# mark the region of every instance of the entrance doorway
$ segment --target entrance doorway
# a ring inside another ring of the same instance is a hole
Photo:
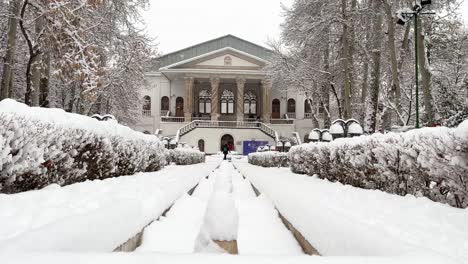
[[[205,152],[205,141],[202,139],[201,138],[198,142],[198,147],[201,152]]]
[[[234,139],[231,135],[227,134],[221,138],[220,150],[222,150],[222,147],[225,145],[227,145],[229,150],[232,151],[234,151],[235,150]]]
[[[275,119],[279,119],[280,117],[280,101],[278,99],[274,99],[272,103],[272,118]]]
[[[184,99],[181,97],[177,97],[176,100],[176,117],[184,117]]]

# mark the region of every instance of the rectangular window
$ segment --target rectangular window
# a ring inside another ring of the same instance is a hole
[[[234,114],[234,103],[233,101],[229,101],[228,106],[228,113],[230,114]]]
[[[227,101],[222,101],[221,104],[221,112],[222,114],[226,114],[227,112]]]
[[[256,102],[252,102],[250,108],[251,106],[250,113],[255,114],[256,114]]]
[[[199,104],[199,113],[203,113],[201,114],[205,113],[205,105],[203,101],[200,101]]]
[[[206,111],[205,112],[206,114],[210,114],[211,112],[211,101],[207,101],[206,104]]]

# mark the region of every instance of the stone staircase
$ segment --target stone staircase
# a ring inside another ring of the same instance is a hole
[[[185,135],[198,128],[217,128],[240,129],[255,129],[259,130],[268,136],[272,138],[277,142],[279,139],[278,133],[273,129],[265,124],[261,122],[232,121],[214,121],[200,120],[196,120],[180,128],[177,132],[176,139],[175,137],[177,143],[181,137]]]

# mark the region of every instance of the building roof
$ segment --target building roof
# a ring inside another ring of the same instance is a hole
[[[266,60],[267,60],[271,57],[272,51],[266,48],[232,35],[226,35],[221,37],[201,43],[185,48],[181,50],[170,53],[157,58],[157,68],[160,68],[203,55],[204,54],[225,48],[230,47]]]

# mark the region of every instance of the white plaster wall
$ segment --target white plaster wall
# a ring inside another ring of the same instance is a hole
[[[296,128],[295,125],[292,125],[268,124],[268,126],[275,130],[279,135],[279,136],[290,137],[291,137],[293,132],[296,132]]]
[[[260,141],[268,141],[270,145],[275,145],[274,140],[259,130],[255,129],[228,129],[198,128],[180,138],[180,142],[186,143],[193,146],[198,146],[198,141],[202,138],[205,142],[205,152],[208,154],[213,154],[217,153],[220,149],[221,139],[224,135],[228,134],[233,136],[235,144],[235,149],[238,153],[243,154],[243,141],[251,141],[255,140]]]
[[[162,135],[165,136],[175,136],[177,133],[178,129],[188,124],[189,123],[173,123],[167,122],[169,123],[161,123],[160,128],[161,130],[162,128]]]

